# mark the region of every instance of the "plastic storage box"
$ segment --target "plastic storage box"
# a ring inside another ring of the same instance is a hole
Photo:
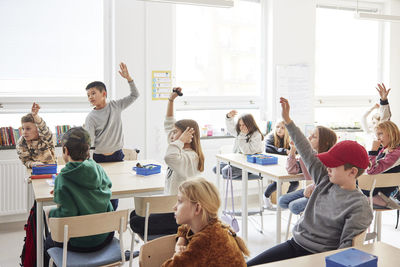
[[[376,256],[370,254],[359,250],[354,248],[348,249],[329,256],[325,257],[326,267],[377,267],[377,263],[378,259]]]
[[[265,155],[260,155],[256,157],[256,163],[261,165],[265,165],[276,164],[278,163],[278,158],[273,156]]]
[[[252,163],[256,163],[256,157],[260,154],[255,154],[253,155],[247,155],[247,161]]]
[[[49,174],[56,174],[57,172],[57,164],[43,164],[41,165],[37,165],[32,167],[32,175]]]
[[[147,175],[156,174],[161,172],[161,165],[153,164],[146,164],[148,165],[144,165],[143,168],[135,167],[133,167],[133,169],[138,175],[142,175],[147,176]]]

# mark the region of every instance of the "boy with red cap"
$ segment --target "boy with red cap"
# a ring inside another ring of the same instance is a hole
[[[351,246],[353,238],[367,229],[371,222],[373,217],[367,198],[357,187],[356,180],[369,165],[368,155],[364,147],[353,141],[347,141],[339,142],[327,152],[315,155],[307,139],[290,118],[289,113],[290,107],[288,101],[281,97],[282,115],[291,138],[294,142],[297,150],[315,183],[316,187],[310,198],[303,215],[292,229],[293,238],[269,249],[249,261],[246,265],[250,266],[313,254]]]

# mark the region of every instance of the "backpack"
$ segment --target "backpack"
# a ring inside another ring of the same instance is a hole
[[[26,224],[24,225],[24,229],[26,233],[26,237],[24,239],[24,243],[21,255],[20,254],[21,261],[20,266],[29,267],[36,267],[36,201],[35,201],[30,211],[28,219]]]

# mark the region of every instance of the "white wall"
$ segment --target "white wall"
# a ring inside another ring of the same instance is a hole
[[[265,93],[264,106],[270,120],[278,120],[281,116],[275,113],[275,107],[280,104],[275,101],[277,96],[279,97],[280,93],[276,87],[276,65],[283,65],[304,64],[309,66],[311,74],[310,76],[311,86],[310,90],[314,91],[315,42],[315,26],[316,0],[310,0],[302,1],[294,0],[265,0],[262,6],[264,15],[264,65],[266,66],[264,70],[264,79],[263,83],[266,89]],[[310,121],[305,121],[301,123],[313,123],[313,119]]]
[[[390,86],[392,89],[390,93],[389,98],[392,114],[392,121],[396,123],[400,127],[400,22],[391,22],[390,25],[389,36],[390,34],[390,42],[389,49],[390,47],[389,58],[389,65],[390,69],[389,72]],[[390,11],[390,14],[400,16],[400,0],[389,0],[388,3]]]

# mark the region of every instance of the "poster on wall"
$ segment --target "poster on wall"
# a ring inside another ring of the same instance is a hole
[[[288,99],[291,107],[290,111],[292,118],[296,123],[307,124],[312,124],[314,120],[313,113],[313,90],[310,75],[310,67],[307,65],[300,64],[296,65],[276,65],[276,103],[279,103],[279,97],[284,97]],[[281,115],[281,108],[279,104],[276,107],[276,114]]]
[[[172,80],[171,71],[152,71],[152,100],[167,100],[172,90]]]

